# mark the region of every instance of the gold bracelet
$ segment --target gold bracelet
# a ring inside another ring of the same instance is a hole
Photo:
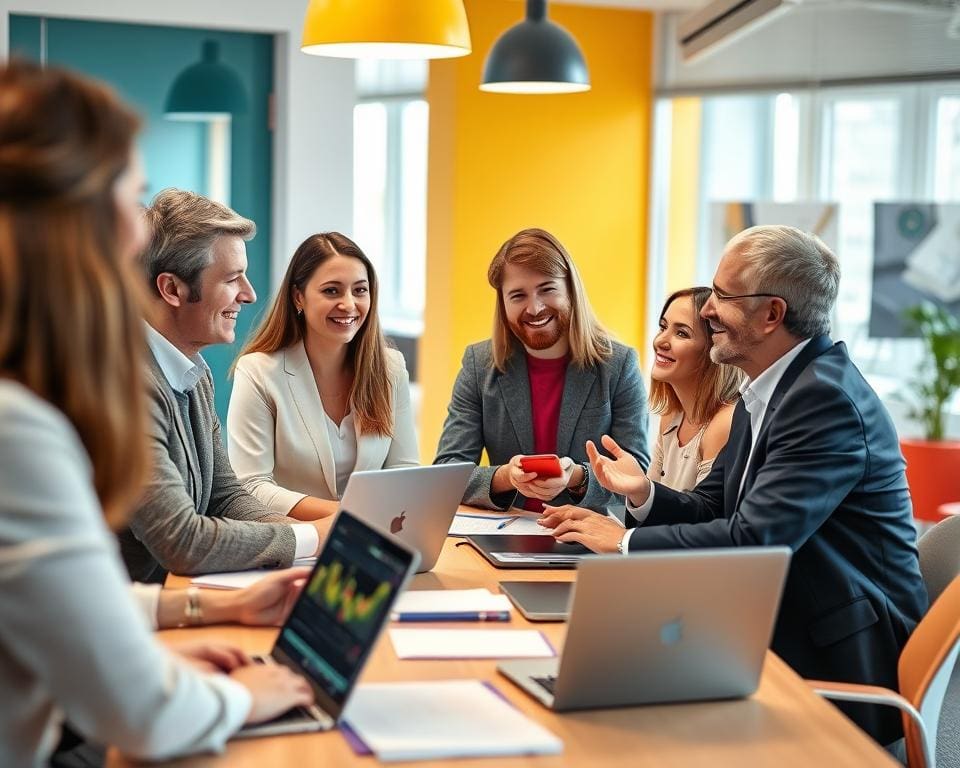
[[[178,626],[198,626],[203,624],[203,613],[200,600],[200,590],[196,587],[192,586],[187,588],[186,593],[186,601],[184,605],[184,621]]]

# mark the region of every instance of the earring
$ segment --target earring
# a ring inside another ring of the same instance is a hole
[[[303,313],[303,309],[302,307],[298,307],[297,310],[297,315],[298,317],[302,317]]]

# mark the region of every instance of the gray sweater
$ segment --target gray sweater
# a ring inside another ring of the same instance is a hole
[[[243,723],[251,703],[246,689],[224,676],[203,676],[168,653],[153,637],[132,597],[114,539],[107,529],[92,484],[92,467],[76,432],[62,414],[18,384],[0,378],[0,674],[0,766],[42,766],[58,741],[60,723],[65,716],[80,733],[96,742],[113,744],[128,755],[148,759],[161,759],[198,751],[222,750],[227,738]]]
[[[244,489],[231,468],[221,436],[221,426],[214,408],[213,384],[209,372],[198,382],[191,404],[189,425],[184,423],[176,395],[153,356],[149,356],[148,379],[150,393],[149,430],[153,466],[152,477],[131,518],[129,528],[119,534],[122,555],[132,579],[143,582],[163,581],[168,571],[185,574],[238,570],[259,567],[291,567],[297,546],[287,516],[271,512]]]

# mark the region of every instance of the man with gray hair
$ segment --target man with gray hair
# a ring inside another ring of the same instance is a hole
[[[126,529],[119,533],[121,552],[132,579],[142,582],[161,582],[169,571],[188,574],[291,565],[295,557],[314,555],[330,520],[290,525],[287,517],[272,513],[241,487],[229,463],[214,407],[213,379],[199,351],[210,344],[233,342],[237,317],[243,305],[256,301],[256,293],[247,279],[246,241],[255,236],[255,224],[225,206],[189,192],[169,188],[159,193],[145,213],[152,235],[141,259],[151,298],[146,334],[149,349],[147,379],[150,396],[150,437],[153,464],[152,477]]]
[[[543,521],[560,540],[581,542],[596,551],[631,553],[657,549],[773,545],[790,546],[793,555],[771,647],[803,677],[897,687],[897,664],[901,650],[928,603],[918,564],[910,497],[896,431],[881,401],[850,360],[844,343],[834,343],[827,335],[841,275],[836,257],[818,238],[791,227],[762,225],[740,233],[727,244],[715,275],[712,295],[700,313],[711,324],[713,361],[739,366],[747,375],[733,419],[729,441],[716,460],[709,476],[688,494],[649,481],[635,460],[606,435],[601,442],[614,458],[601,457],[591,443],[587,448],[599,483],[627,497],[627,532],[615,522],[572,506],[559,509]],[[899,714],[893,709],[856,704],[840,708],[884,745],[900,734]]]

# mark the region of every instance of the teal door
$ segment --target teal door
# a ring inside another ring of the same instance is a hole
[[[273,80],[273,37],[269,35],[182,28],[56,19],[46,19],[47,63],[72,69],[110,83],[144,117],[145,127],[138,142],[144,157],[150,188],[148,198],[164,187],[176,187],[202,193],[207,192],[207,132],[205,124],[164,120],[163,107],[168,90],[176,77],[184,68],[200,60],[202,42],[215,39],[220,45],[220,60],[238,73],[251,102],[247,113],[232,118],[230,204],[238,213],[255,221],[259,232],[248,245],[249,277],[258,295],[258,303],[239,313],[236,344],[211,347],[203,353],[215,377],[217,412],[224,421],[232,383],[226,374],[236,354],[270,299],[270,261],[272,180],[272,138],[269,126],[269,101]],[[41,47],[42,22],[39,17],[13,15],[10,19],[10,54],[39,59]]]

